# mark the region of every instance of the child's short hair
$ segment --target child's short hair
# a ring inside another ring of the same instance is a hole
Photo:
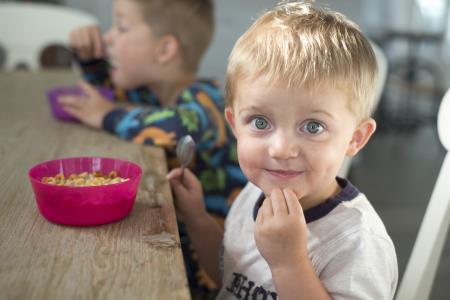
[[[369,117],[372,111],[375,83],[377,76],[377,65],[374,53],[368,41],[355,24],[339,13],[316,8],[311,3],[301,2],[282,2],[275,7],[258,18],[255,22],[237,41],[230,55],[227,71],[226,84],[226,97],[230,106],[236,95],[237,85],[243,81],[249,81],[259,78],[266,79],[268,83],[278,84],[283,83],[289,88],[296,87],[305,87],[312,92],[324,85],[343,89],[349,97],[349,106],[358,118],[363,119]]]
[[[197,71],[203,55],[208,47],[212,38],[214,31],[214,9],[212,0],[135,0],[141,7],[146,21],[157,34],[173,34],[178,40],[180,44],[183,64],[182,67],[190,71]]]

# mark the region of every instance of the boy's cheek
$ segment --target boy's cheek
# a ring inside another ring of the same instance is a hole
[[[262,161],[264,161],[265,153],[264,147],[261,147],[258,142],[251,139],[238,138],[238,144],[237,142],[238,152],[238,159],[241,164],[250,165],[258,164]]]
[[[264,150],[257,148],[255,143],[238,143],[238,158],[239,164],[244,174],[250,181],[255,182],[258,178],[264,167],[265,156],[264,155]]]

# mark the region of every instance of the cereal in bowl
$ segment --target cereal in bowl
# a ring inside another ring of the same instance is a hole
[[[117,183],[125,182],[129,180],[129,178],[123,178],[118,176],[117,172],[113,170],[109,174],[105,176],[99,171],[95,171],[92,173],[84,172],[77,174],[72,174],[66,178],[64,174],[60,173],[53,177],[44,177],[40,180],[43,183],[64,186],[83,187],[81,186],[94,186],[107,185]]]

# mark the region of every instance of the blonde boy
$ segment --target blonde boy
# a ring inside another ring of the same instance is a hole
[[[227,72],[227,100],[226,117],[237,139],[239,164],[250,182],[234,203],[227,218],[224,233],[206,215],[201,204],[201,186],[189,172],[183,185],[179,180],[180,170],[175,170],[168,175],[176,194],[177,211],[184,221],[205,269],[223,286],[217,299],[393,299],[397,281],[397,264],[394,246],[381,220],[365,196],[347,180],[335,177],[345,155],[353,156],[364,147],[376,128],[375,121],[370,118],[377,70],[374,54],[367,40],[356,26],[340,14],[315,8],[309,3],[292,2],[280,4],[260,17],[237,42],[230,56]],[[218,253],[223,244],[222,255],[211,256],[211,253]]]

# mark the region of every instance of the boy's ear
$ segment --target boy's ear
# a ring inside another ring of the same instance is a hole
[[[228,106],[229,107],[226,107],[224,112],[225,116],[225,118],[231,129],[235,137],[236,137],[235,128],[235,124],[233,112],[232,108]]]
[[[354,132],[351,140],[347,149],[346,155],[351,156],[355,155],[365,146],[376,129],[376,123],[374,119],[370,118],[363,122],[356,128]]]
[[[164,64],[169,62],[172,60],[178,55],[179,51],[179,46],[180,48],[179,42],[175,36],[168,34],[166,34],[161,37],[158,43],[157,48],[157,62],[160,63]]]

